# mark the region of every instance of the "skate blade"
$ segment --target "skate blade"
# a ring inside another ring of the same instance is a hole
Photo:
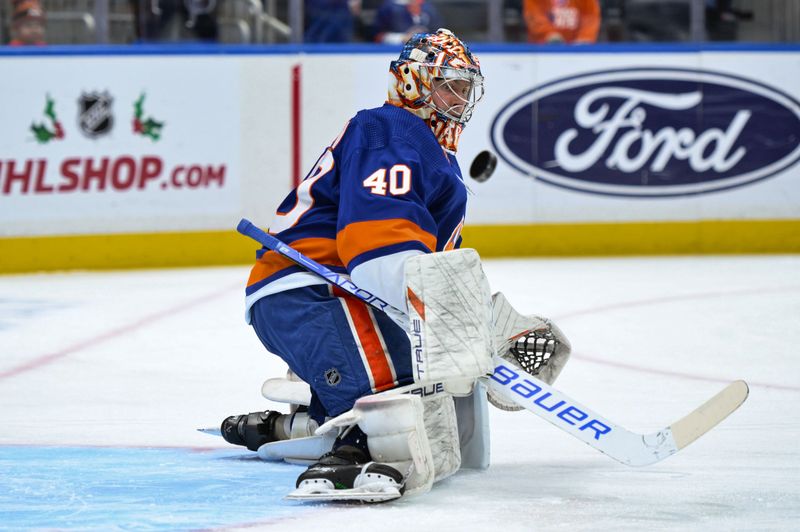
[[[312,501],[328,501],[332,502],[341,501],[358,501],[371,503],[378,502],[383,502],[395,499],[400,498],[402,495],[398,488],[393,486],[381,485],[383,486],[371,486],[348,489],[333,489],[316,487],[312,490],[307,488],[299,488],[288,494],[285,499],[289,500]]]

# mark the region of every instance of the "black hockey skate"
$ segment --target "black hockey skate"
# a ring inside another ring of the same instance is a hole
[[[283,438],[279,437],[277,423],[282,414],[275,411],[265,411],[263,412],[254,412],[249,414],[227,417],[221,424],[221,434],[226,441],[232,444],[245,446],[252,451],[257,451],[260,446]]]
[[[286,498],[301,500],[312,500],[381,502],[401,497],[404,491],[404,477],[399,471],[389,465],[372,462],[366,444],[366,436],[355,426],[346,438],[338,439],[332,451],[324,455],[297,478],[296,489]]]

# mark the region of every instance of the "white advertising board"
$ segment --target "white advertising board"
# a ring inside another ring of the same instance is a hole
[[[226,228],[242,209],[241,153],[242,124],[240,59],[220,60],[204,57],[70,56],[4,58],[0,64],[3,82],[0,86],[0,114],[4,126],[0,132],[0,235],[86,234]]]
[[[267,221],[293,184],[293,157],[300,155],[301,177],[358,109],[380,106],[385,101],[389,62],[395,53],[280,53],[276,54],[0,56],[0,117],[0,236],[66,235],[231,229],[241,216]],[[541,53],[502,50],[479,53],[487,91],[461,139],[458,159],[470,189],[469,225],[701,220],[800,219],[800,52],[736,51],[617,53]],[[471,160],[486,148],[499,154],[498,169],[489,181],[477,184],[466,177]],[[299,85],[292,86],[292,68],[300,65]],[[295,107],[291,90],[300,86],[300,97]],[[300,143],[292,142],[294,128],[299,127]]]
[[[725,219],[783,219],[800,217],[800,73],[797,53],[737,52],[675,53],[479,53],[487,91],[461,138],[458,158],[465,175],[474,156],[487,148],[501,156],[494,176],[486,183],[469,183],[473,191],[468,218],[470,224],[521,224]],[[380,105],[386,93],[388,57],[380,54],[351,58],[309,58],[304,60],[305,108],[315,108],[318,120],[313,131],[304,136],[304,145],[323,147],[358,108]],[[328,79],[344,78],[344,94],[318,90]],[[346,97],[349,88],[357,96]]]

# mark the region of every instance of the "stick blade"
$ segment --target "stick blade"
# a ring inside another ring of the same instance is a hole
[[[691,413],[674,423],[670,427],[677,449],[682,449],[690,444],[714,427],[736,410],[747,399],[749,392],[748,385],[742,380],[738,380],[731,383],[721,391]]]

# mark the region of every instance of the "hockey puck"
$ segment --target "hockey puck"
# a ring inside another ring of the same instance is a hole
[[[475,157],[470,167],[470,174],[471,178],[479,182],[484,182],[490,178],[496,168],[497,158],[493,153],[487,150],[484,150]]]

